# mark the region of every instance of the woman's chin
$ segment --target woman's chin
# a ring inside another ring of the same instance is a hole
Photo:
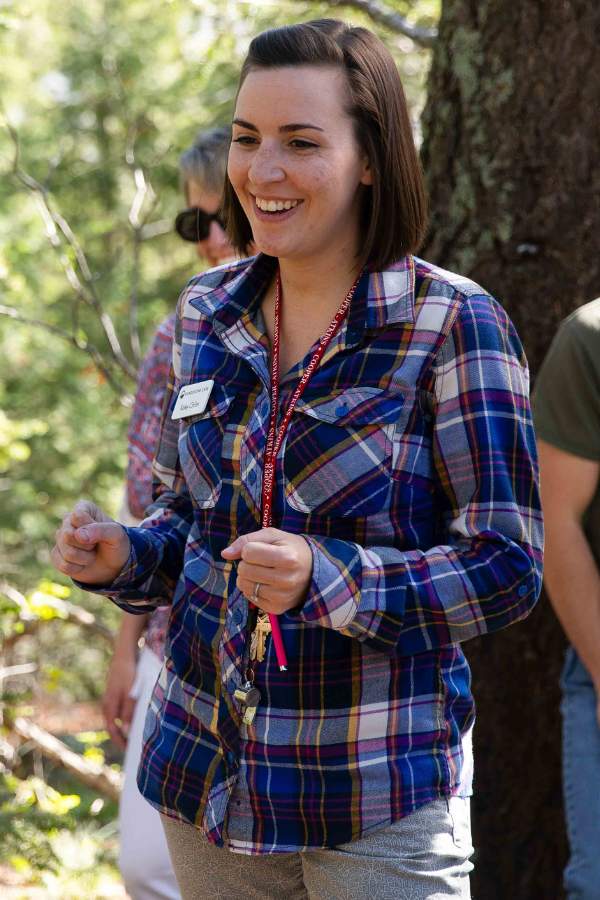
[[[285,259],[293,255],[294,255],[294,250],[282,242],[266,239],[254,242],[255,252],[264,254],[268,256],[276,257],[280,259]]]

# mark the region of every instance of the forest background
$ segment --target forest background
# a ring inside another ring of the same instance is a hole
[[[125,436],[137,366],[157,323],[174,307],[179,291],[198,266],[192,249],[172,234],[173,218],[182,205],[176,163],[198,130],[229,119],[240,64],[251,36],[268,26],[330,15],[372,27],[389,46],[403,76],[431,195],[432,223],[423,256],[474,278],[498,296],[518,325],[534,374],[562,316],[600,292],[597,236],[600,231],[600,116],[600,74],[595,62],[600,33],[600,4],[589,0],[338,0],[320,3],[289,0],[127,0],[0,0],[0,673],[3,727],[0,736],[0,895],[8,897],[100,898],[122,896],[115,868],[116,818],[120,758],[103,733],[98,704],[119,612],[105,600],[80,592],[50,568],[49,553],[55,528],[77,497],[89,497],[115,515],[124,489]],[[473,811],[477,853],[473,895],[482,900],[558,900],[565,849],[560,793],[557,679],[564,639],[544,601],[525,625],[467,645],[480,710],[476,735],[477,789]]]

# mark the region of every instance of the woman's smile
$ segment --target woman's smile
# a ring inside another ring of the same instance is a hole
[[[254,213],[260,221],[276,224],[285,221],[294,216],[303,202],[302,200],[294,199],[296,200],[269,199],[261,197],[254,197]]]

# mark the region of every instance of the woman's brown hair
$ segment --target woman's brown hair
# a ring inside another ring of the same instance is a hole
[[[427,204],[420,165],[414,142],[404,93],[398,71],[391,55],[379,38],[366,28],[353,27],[335,19],[322,19],[268,30],[253,38],[241,71],[238,91],[250,71],[259,68],[275,68],[303,65],[334,65],[344,68],[350,91],[349,114],[354,121],[357,141],[369,160],[374,184],[363,191],[360,225],[362,238],[360,254],[374,271],[382,270],[406,254],[417,250],[424,236],[427,222]],[[227,177],[225,184],[224,213],[231,241],[240,252],[245,253],[252,239],[250,224]]]

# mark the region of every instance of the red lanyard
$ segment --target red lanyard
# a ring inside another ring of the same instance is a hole
[[[321,338],[318,346],[291,397],[278,429],[276,427],[279,398],[279,356],[281,305],[281,277],[278,269],[276,281],[276,289],[271,372],[271,409],[265,456],[262,489],[262,528],[270,527],[272,523],[272,502],[275,480],[275,469],[276,459],[294,410],[306,387],[313,373],[318,366],[326,350],[343,322],[359,281],[360,274],[350,289]]]
[[[360,274],[350,289],[321,339],[318,346],[291,397],[278,430],[276,427],[279,398],[279,356],[281,305],[281,279],[279,269],[277,273],[271,373],[271,407],[264,465],[262,489],[262,508],[261,519],[263,529],[272,525],[272,500],[274,491],[276,458],[282,443],[293,412],[309,381],[345,317],[360,278]],[[273,614],[268,615],[278,665],[281,671],[287,670],[287,660],[278,618]]]

